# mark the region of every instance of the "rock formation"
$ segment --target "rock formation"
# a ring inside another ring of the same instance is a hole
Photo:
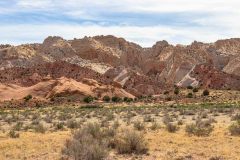
[[[0,82],[2,86],[9,85],[28,88],[46,82],[46,76],[51,81],[59,81],[59,78],[64,77],[81,84],[85,78],[95,80],[102,85],[111,86],[117,89],[122,89],[126,96],[125,92],[131,95],[137,96],[144,95],[152,95],[161,93],[165,90],[171,88],[175,85],[182,87],[186,87],[190,85],[197,87],[219,89],[227,89],[240,90],[240,39],[232,39],[220,40],[214,43],[208,43],[194,42],[189,45],[172,45],[165,41],[159,41],[150,48],[143,48],[136,44],[127,41],[122,38],[118,38],[113,36],[98,36],[94,37],[84,37],[83,39],[65,40],[60,37],[47,37],[42,44],[26,44],[17,46],[5,45],[0,45]],[[51,90],[46,90],[52,93],[55,90],[51,88]],[[92,91],[87,94],[96,95]],[[96,91],[103,90],[98,88]],[[58,91],[62,90],[58,88]]]

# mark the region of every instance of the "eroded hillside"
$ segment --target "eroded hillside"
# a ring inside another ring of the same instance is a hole
[[[82,39],[66,40],[60,37],[47,37],[42,44],[26,44],[17,46],[5,45],[0,45],[0,79],[1,85],[16,85],[20,87],[30,87],[42,82],[46,79],[55,80],[62,77],[75,80],[80,83],[84,78],[93,79],[104,85],[110,85],[125,90],[130,94],[135,96],[144,95],[152,95],[161,93],[165,90],[171,88],[175,85],[182,87],[192,86],[203,88],[240,90],[240,65],[239,61],[240,57],[240,39],[234,39],[220,40],[214,43],[207,44],[199,42],[194,42],[190,45],[185,46],[181,45],[172,45],[165,41],[160,41],[150,48],[143,48],[136,44],[127,41],[122,38],[117,38],[113,36],[98,36],[94,37],[85,37]]]

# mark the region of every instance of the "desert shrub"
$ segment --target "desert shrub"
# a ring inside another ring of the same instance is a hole
[[[188,93],[187,96],[187,98],[193,98],[193,94],[192,93]]]
[[[163,93],[164,95],[168,95],[169,93],[169,91],[164,91]]]
[[[168,123],[167,125],[166,123],[166,128],[168,132],[173,133],[177,131],[179,129],[178,126],[172,123]]]
[[[135,121],[133,125],[135,129],[138,129],[136,130],[140,131],[145,129],[145,124],[143,122],[139,121]]]
[[[21,135],[14,130],[10,130],[8,134],[10,138],[19,138],[20,136]]]
[[[204,96],[208,96],[209,95],[209,91],[206,89],[205,89],[202,94]]]
[[[208,113],[206,112],[202,112],[199,114],[199,118],[207,118],[208,117]]]
[[[86,97],[82,100],[86,103],[90,103],[94,101],[94,98],[92,96],[88,96]]]
[[[118,135],[115,141],[115,145],[117,150],[119,154],[133,154],[131,153],[138,154],[146,154],[148,150],[146,141],[143,134],[137,131],[130,129],[124,131]]]
[[[172,116],[171,118],[167,113],[166,116],[165,114],[162,120],[165,125],[171,122],[173,122]]]
[[[31,129],[34,129],[34,126],[30,124],[31,125],[25,125],[23,128],[24,131],[27,131]]]
[[[174,90],[174,94],[177,95],[181,92],[180,91],[178,87],[177,86]]]
[[[111,138],[115,136],[116,134],[116,128],[112,127],[106,127],[108,128],[103,128],[102,131],[102,136],[106,138],[110,138],[111,136]]]
[[[32,95],[28,95],[23,98],[25,101],[28,101],[32,99]]]
[[[102,108],[104,107],[100,105],[90,104],[86,104],[88,105],[81,106],[81,108],[88,109]]]
[[[57,122],[59,123],[55,123],[54,126],[56,130],[63,130],[64,128],[64,122]]]
[[[183,120],[179,120],[177,123],[177,125],[183,125]]]
[[[166,97],[165,101],[166,100],[167,101],[171,101],[173,99],[170,97]]]
[[[117,129],[120,125],[119,121],[114,121],[113,126],[114,129]]]
[[[128,98],[127,102],[131,102],[135,100],[132,98]]]
[[[52,96],[50,99],[51,102],[54,102],[55,100],[54,96],[53,98]]]
[[[193,92],[198,92],[198,88],[193,88]]]
[[[113,96],[112,98],[112,102],[120,102],[121,100],[121,98],[116,96]]]
[[[106,117],[106,121],[110,121],[114,120],[115,117],[113,113],[112,112],[108,112],[110,113],[107,113]]]
[[[105,119],[101,121],[101,127],[109,127],[110,123],[106,118]]]
[[[33,120],[32,120],[31,124],[34,125],[38,125],[40,123],[40,119],[35,119]]]
[[[209,160],[224,160],[224,158],[220,156],[212,156],[214,157],[210,157]]]
[[[210,121],[206,121],[198,120],[196,122],[188,125],[186,125],[186,129],[185,130],[189,135],[202,136],[209,136],[210,134],[213,130],[213,126],[212,126]]]
[[[15,131],[20,131],[23,126],[23,123],[21,122],[17,122],[17,124],[13,127]]]
[[[157,123],[156,122],[152,123],[152,125],[150,127],[151,130],[158,130],[160,127],[161,126]]]
[[[35,120],[40,118],[40,115],[36,113],[35,112],[32,116],[32,120]]]
[[[103,136],[97,136],[101,133],[99,125],[95,124],[88,124],[81,129],[75,132],[72,139],[66,141],[64,149],[62,151],[63,155],[69,158],[78,160],[102,160],[106,158],[108,154],[107,146],[101,137]]]
[[[231,120],[236,121],[240,121],[240,114],[236,114],[232,116],[231,119]]]
[[[193,89],[193,86],[189,85],[188,87],[187,85],[187,89]]]
[[[73,119],[71,119],[66,122],[67,127],[71,129],[78,128],[79,127],[79,123],[75,120]]]
[[[44,116],[44,121],[47,123],[52,123],[52,121],[53,117],[48,115],[45,117]]]
[[[123,100],[125,102],[127,102],[128,98],[129,97],[124,97]]]
[[[106,96],[103,97],[103,101],[108,102],[112,99],[110,97],[106,95]]]
[[[46,131],[46,129],[42,123],[39,124],[34,127],[35,131],[36,132],[41,133],[45,133]]]
[[[144,117],[144,122],[154,122],[154,118],[151,117],[151,115],[147,115],[145,116]]]
[[[123,101],[125,102],[129,102],[128,103],[133,101],[133,99],[132,98],[124,97]]]
[[[85,129],[87,133],[91,134],[94,138],[100,138],[101,136],[101,126],[97,123],[89,123],[83,128]]]
[[[230,133],[232,134],[230,135],[236,136],[240,136],[240,121],[239,121],[235,123],[233,123],[233,124],[228,127],[230,128],[228,128]]]
[[[37,108],[41,108],[43,105],[41,103],[37,102],[35,102],[35,107]]]

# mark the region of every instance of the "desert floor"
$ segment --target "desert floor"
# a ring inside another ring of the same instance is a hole
[[[102,127],[111,126],[115,123],[119,123],[119,128],[124,129],[125,126],[130,126],[134,128],[137,122],[142,124],[142,128],[137,129],[144,134],[149,150],[147,154],[140,155],[118,154],[115,150],[111,150],[108,159],[143,159],[152,160],[157,159],[170,160],[174,159],[183,160],[187,159],[206,160],[210,159],[215,160],[221,159],[234,160],[240,159],[240,136],[232,136],[229,131],[228,127],[237,120],[240,113],[238,106],[233,106],[218,104],[208,106],[207,105],[194,107],[180,106],[174,107],[170,106],[166,107],[161,106],[121,107],[107,107],[99,108],[96,106],[80,107],[72,106],[67,108],[63,107],[53,107],[38,109],[13,109],[9,110],[5,109],[1,110],[0,122],[1,126],[0,137],[0,159],[6,160],[23,159],[54,159],[61,159],[62,155],[62,149],[67,139],[71,139],[72,131],[79,128],[86,123],[93,122],[99,123]],[[201,136],[189,135],[186,131],[186,125],[193,123],[197,119],[213,121],[212,126],[214,126],[213,131],[207,136]],[[166,119],[177,126],[177,130],[173,132],[169,132],[166,128]],[[11,137],[9,133],[12,130],[19,134],[18,138]],[[153,129],[153,124],[160,126]]]

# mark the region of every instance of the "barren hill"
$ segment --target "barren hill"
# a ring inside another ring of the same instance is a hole
[[[165,90],[177,85],[181,87],[185,87],[190,85],[204,88],[240,90],[240,39],[232,39],[220,40],[213,43],[208,43],[194,42],[190,45],[172,45],[165,41],[160,41],[150,48],[143,48],[136,44],[127,41],[122,38],[118,38],[113,36],[98,36],[94,37],[85,37],[82,39],[66,40],[60,37],[47,37],[42,44],[26,44],[17,46],[5,45],[0,45],[0,78],[1,86],[0,95],[2,100],[6,90],[6,85],[9,91],[14,92],[13,88],[28,90],[32,87],[46,82],[46,77],[52,79],[49,81],[59,81],[59,78],[64,77],[76,83],[81,83],[86,78],[95,80],[103,85],[110,86],[123,90],[124,94],[121,96],[128,96],[150,95],[162,93]],[[50,94],[51,90],[46,90],[46,94]],[[95,93],[85,93],[95,95]],[[80,90],[82,88],[76,87]]]

